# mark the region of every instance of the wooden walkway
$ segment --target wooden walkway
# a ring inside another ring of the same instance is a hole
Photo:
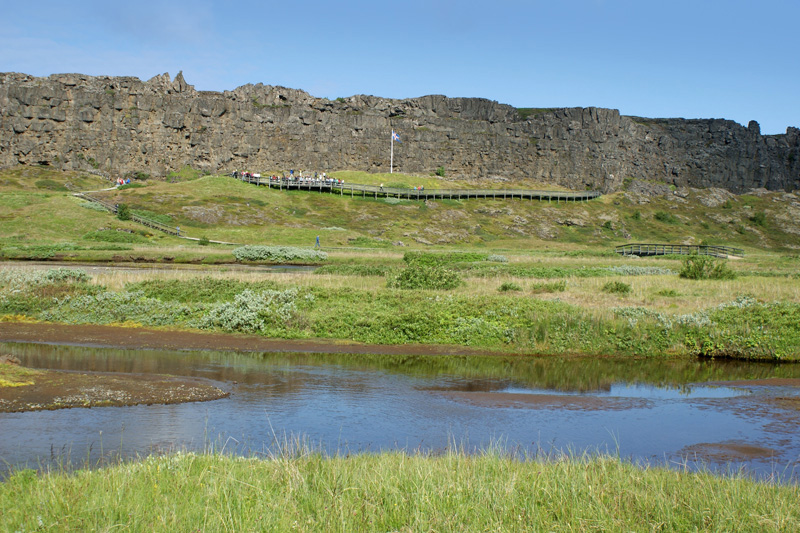
[[[151,228],[174,236],[185,237],[185,235],[181,235],[179,228],[166,225],[156,221],[130,213],[130,220]],[[91,202],[99,204],[111,212],[115,214],[118,212],[118,206],[84,193],[74,193],[75,196]]]
[[[515,198],[533,200],[545,200],[550,202],[587,201],[601,196],[601,192],[595,191],[569,192],[514,189],[419,189],[397,188],[339,182],[335,180],[328,180],[305,178],[281,178],[232,176],[236,179],[259,186],[264,186],[281,190],[303,190],[330,193],[349,194],[352,198],[356,195],[364,197],[390,197],[409,200],[462,199],[480,198],[485,199],[511,199]]]
[[[649,244],[642,244],[636,243],[617,246],[615,252],[622,255],[650,256],[661,255],[690,255],[692,254],[705,255],[724,258],[731,257],[744,257],[744,251],[739,248],[724,246],[700,245]]]

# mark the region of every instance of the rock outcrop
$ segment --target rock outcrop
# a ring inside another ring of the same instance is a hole
[[[520,109],[483,99],[428,96],[401,101],[361,95],[335,100],[316,98],[303,91],[267,85],[246,85],[225,93],[197,91],[178,74],[173,80],[167,73],[144,82],[134,77],[94,77],[77,74],[58,74],[43,78],[15,73],[0,74],[0,165],[45,164],[61,168],[103,172],[113,176],[141,172],[160,177],[186,166],[214,173],[243,169],[266,171],[285,169],[388,171],[389,131],[399,131],[403,143],[395,145],[395,171],[427,174],[442,166],[447,176],[462,179],[529,179],[583,189],[617,190],[636,179],[684,187],[720,187],[737,193],[754,188],[791,191],[800,188],[800,130],[791,127],[782,135],[761,135],[757,122],[746,127],[724,119],[651,119],[623,116],[616,110],[594,108]]]

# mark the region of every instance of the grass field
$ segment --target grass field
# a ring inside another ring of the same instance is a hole
[[[466,455],[457,451],[434,456],[398,452],[329,457],[301,451],[281,454],[270,459],[236,458],[218,454],[174,454],[96,470],[38,475],[22,470],[0,485],[0,528],[6,531],[60,530],[135,531],[684,531],[796,531],[800,526],[799,487],[755,482],[740,476],[720,477],[711,474],[638,467],[610,457],[558,458],[522,461],[489,451],[481,455]]]

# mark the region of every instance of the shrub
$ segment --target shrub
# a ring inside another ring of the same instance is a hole
[[[753,224],[760,226],[766,226],[766,214],[764,211],[760,211],[753,214],[749,219]]]
[[[669,268],[660,267],[642,266],[622,265],[620,266],[607,267],[609,271],[619,275],[629,276],[652,275],[669,275],[677,273]]]
[[[118,243],[144,243],[148,242],[146,237],[125,231],[119,231],[111,229],[103,229],[83,234],[83,239],[91,241]]]
[[[387,284],[388,288],[411,289],[422,289],[445,290],[456,288],[461,285],[462,281],[459,275],[454,271],[447,269],[440,265],[435,265],[431,266],[421,263],[413,262],[396,276],[390,279]]]
[[[210,244],[210,241],[207,236],[203,236],[199,239],[198,244],[201,246],[206,246]]]
[[[564,292],[566,289],[566,280],[561,280],[556,282],[540,282],[532,284],[530,287],[533,293],[541,293]]]
[[[435,172],[435,174],[440,177],[445,177],[445,170],[443,166],[438,166]]]
[[[626,283],[618,281],[607,282],[601,289],[604,292],[612,294],[626,295],[631,292],[631,286]]]
[[[697,280],[707,279],[726,280],[731,280],[736,278],[736,273],[730,269],[725,261],[710,256],[704,255],[693,254],[684,258],[682,262],[682,267],[679,274],[681,278]]]
[[[654,218],[659,221],[665,223],[671,224],[675,224],[679,221],[675,216],[669,213],[662,211],[658,211],[654,213]]]
[[[492,254],[484,259],[488,262],[494,262],[507,263],[508,261],[507,257],[502,255]]]
[[[127,204],[122,203],[117,206],[117,218],[124,221],[130,220],[131,216],[130,210]]]
[[[522,287],[518,284],[514,282],[503,282],[497,290],[501,292],[516,291],[521,291]]]
[[[219,328],[229,332],[263,333],[271,330],[285,330],[295,315],[298,290],[295,287],[284,291],[268,290],[256,293],[248,289],[235,296],[234,301],[215,304],[198,323],[201,328],[208,329]]]
[[[237,248],[232,251],[237,261],[280,263],[319,263],[327,260],[328,254],[324,252],[305,248],[282,246],[254,246],[249,245]]]
[[[678,292],[673,289],[664,289],[657,291],[655,294],[659,296],[668,297],[677,297],[681,295]]]
[[[405,252],[403,259],[409,265],[415,263],[423,264],[428,266],[455,263],[476,262],[488,260],[489,255],[484,253],[466,252],[446,252],[440,253],[418,252]]]
[[[641,220],[641,212],[637,210],[630,216],[630,219],[638,221],[639,220]]]

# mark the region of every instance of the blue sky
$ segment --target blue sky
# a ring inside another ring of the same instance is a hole
[[[142,0],[137,2],[32,0],[5,3],[0,20],[0,69],[42,76],[70,71],[93,75],[131,75],[145,80],[155,75],[183,71],[185,79],[199,90],[227,90],[251,82],[302,89],[315,96],[333,98],[361,93],[397,99],[433,94],[487,98],[518,107],[605,107],[619,109],[623,114],[650,117],[727,118],[746,125],[750,119],[759,121],[763,133],[784,133],[787,126],[800,127],[800,1],[796,0],[672,0],[548,0],[475,2],[447,0],[343,1],[289,0],[275,1]]]

